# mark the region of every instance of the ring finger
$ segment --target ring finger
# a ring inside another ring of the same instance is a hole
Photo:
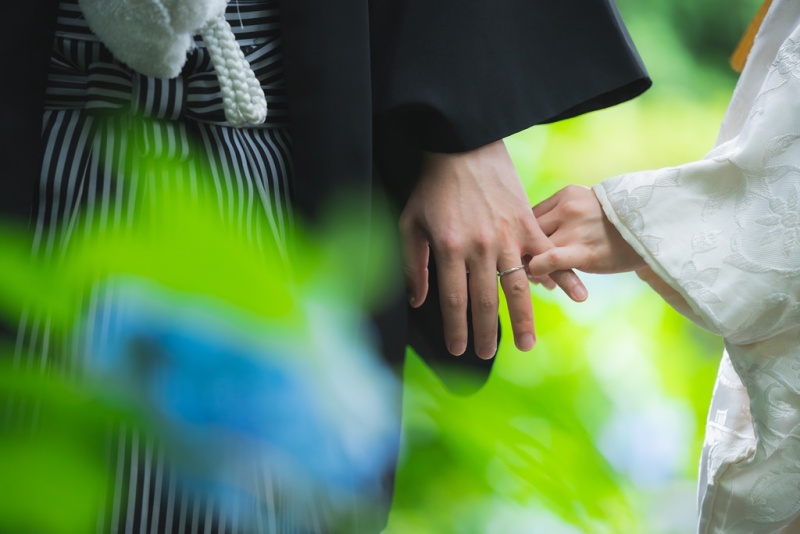
[[[535,344],[535,334],[530,287],[526,270],[519,254],[507,254],[498,264],[499,277],[507,302],[516,348],[525,351],[530,350]]]

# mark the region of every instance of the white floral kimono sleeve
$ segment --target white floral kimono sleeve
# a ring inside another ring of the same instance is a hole
[[[737,124],[736,131],[723,131],[724,142],[702,160],[673,168],[628,174],[605,181],[594,188],[608,218],[661,279],[651,285],[686,316],[725,338],[726,347],[709,414],[700,473],[698,531],[704,534],[723,533],[800,532],[800,28],[800,8],[795,1],[776,1],[759,38],[776,42],[767,55],[765,46],[753,48],[759,61],[745,69],[725,122]],[[682,309],[675,293],[681,294],[692,310]],[[790,26],[778,10],[795,16]]]
[[[769,337],[800,324],[800,113],[800,82],[793,69],[800,61],[800,35],[795,35],[783,47],[740,134],[717,148],[702,160],[673,168],[629,174],[604,181],[594,189],[608,217],[660,277],[683,295],[706,327],[735,343],[748,343]]]

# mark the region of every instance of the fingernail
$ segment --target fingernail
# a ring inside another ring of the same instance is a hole
[[[520,350],[524,351],[528,351],[532,349],[535,344],[535,337],[531,334],[522,334],[517,340],[517,346]]]
[[[448,349],[451,354],[455,356],[461,356],[465,352],[466,348],[462,343],[458,342],[454,342],[448,346]]]
[[[497,351],[497,347],[495,343],[491,345],[488,345],[480,347],[476,347],[475,351],[479,358],[486,360],[493,358]]]
[[[416,299],[414,295],[410,295],[408,296],[408,300],[409,304],[413,307],[415,305],[416,301]]]
[[[573,293],[576,299],[580,301],[584,300],[588,297],[588,293],[586,289],[583,285],[577,285],[574,289]]]

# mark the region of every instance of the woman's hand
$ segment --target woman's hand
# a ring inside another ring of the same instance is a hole
[[[405,271],[411,306],[418,307],[424,302],[428,289],[428,262],[431,251],[436,259],[446,346],[453,355],[460,355],[467,349],[467,312],[472,314],[476,353],[483,358],[491,358],[497,350],[497,322],[498,302],[497,273],[525,264],[524,258],[542,254],[553,246],[539,227],[530,209],[525,192],[503,142],[499,141],[472,151],[454,154],[427,153],[424,158],[421,176],[401,216],[400,223],[403,246]],[[521,350],[530,350],[536,342],[529,282],[524,268],[499,278],[507,299],[516,346]],[[552,272],[551,277],[575,300],[585,300],[585,289],[574,272]],[[471,310],[466,308],[470,296]]]
[[[592,190],[581,186],[568,186],[533,208],[533,212],[541,228],[555,246],[533,258],[529,265],[530,276],[539,278],[563,269],[576,269],[590,273],[613,273],[638,270],[647,266],[643,259],[623,238],[619,232],[607,218],[600,203]]]

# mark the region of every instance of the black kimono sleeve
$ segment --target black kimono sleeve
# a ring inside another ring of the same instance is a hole
[[[650,81],[612,0],[378,0],[371,3],[371,46],[374,113],[381,119],[401,128],[422,149],[439,152],[457,152],[479,147],[534,125],[562,119],[616,104],[636,96],[650,87]]]

